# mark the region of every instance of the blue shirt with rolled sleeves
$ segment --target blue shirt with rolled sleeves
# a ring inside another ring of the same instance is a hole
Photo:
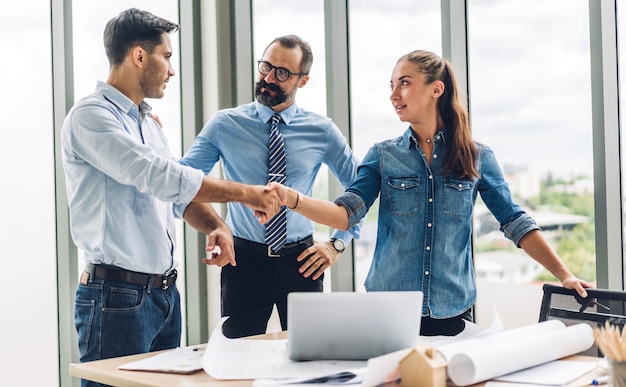
[[[181,218],[187,205],[199,191],[204,174],[198,170],[180,165],[171,155],[165,134],[156,121],[149,116],[151,108],[145,101],[139,106],[111,85],[98,81],[95,93],[78,101],[67,115],[61,132],[62,160],[65,175],[72,237],[87,263],[112,265],[129,270],[154,274],[165,274],[174,267],[173,253],[176,241],[174,218]]]

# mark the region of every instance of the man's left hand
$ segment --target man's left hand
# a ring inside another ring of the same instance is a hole
[[[303,251],[297,258],[298,262],[304,262],[299,269],[299,272],[302,273],[305,278],[311,277],[312,280],[317,280],[323,273],[327,269],[337,261],[341,253],[335,249],[330,241],[325,242],[315,242],[314,245]]]
[[[202,261],[208,265],[214,265],[221,267],[231,264],[232,266],[236,266],[234,247],[234,242],[232,234],[229,228],[224,225],[224,227],[219,227],[208,234],[208,240],[206,250],[209,254],[209,258],[203,258]]]

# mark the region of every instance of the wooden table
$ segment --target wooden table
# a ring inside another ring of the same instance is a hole
[[[72,376],[114,386],[125,387],[195,387],[199,386],[208,387],[251,387],[254,380],[216,380],[202,370],[195,373],[187,375],[153,372],[118,370],[118,366],[158,354],[165,351],[160,351],[144,354],[134,355],[76,364],[70,364],[69,372]],[[593,378],[604,374],[602,370],[597,369],[569,385],[575,387],[589,386]],[[287,331],[277,333],[255,336],[249,339],[286,339]],[[572,360],[597,361],[599,358],[583,356],[572,356],[567,358]],[[486,383],[480,383],[470,387],[482,387]],[[203,348],[204,344],[197,347]]]

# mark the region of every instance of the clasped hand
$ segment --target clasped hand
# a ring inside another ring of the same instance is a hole
[[[275,182],[271,182],[263,187],[263,193],[259,197],[259,201],[267,200],[267,207],[262,207],[262,209],[255,209],[255,216],[260,223],[263,224],[267,223],[273,216],[277,214],[280,209],[283,205],[287,205],[287,198],[288,188],[281,184]],[[276,207],[271,206],[270,202],[276,206]]]

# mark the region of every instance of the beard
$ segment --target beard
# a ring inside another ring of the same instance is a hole
[[[148,57],[148,61],[146,65],[146,68],[139,82],[145,97],[146,98],[162,98],[164,95],[164,85],[165,83],[163,75],[163,71]]]
[[[263,80],[261,80],[255,84],[255,97],[258,102],[265,106],[272,107],[283,103],[290,100],[294,97],[297,87],[295,87],[291,92],[287,93],[282,90],[277,84],[271,84],[267,83]],[[271,95],[270,91],[275,93]]]

